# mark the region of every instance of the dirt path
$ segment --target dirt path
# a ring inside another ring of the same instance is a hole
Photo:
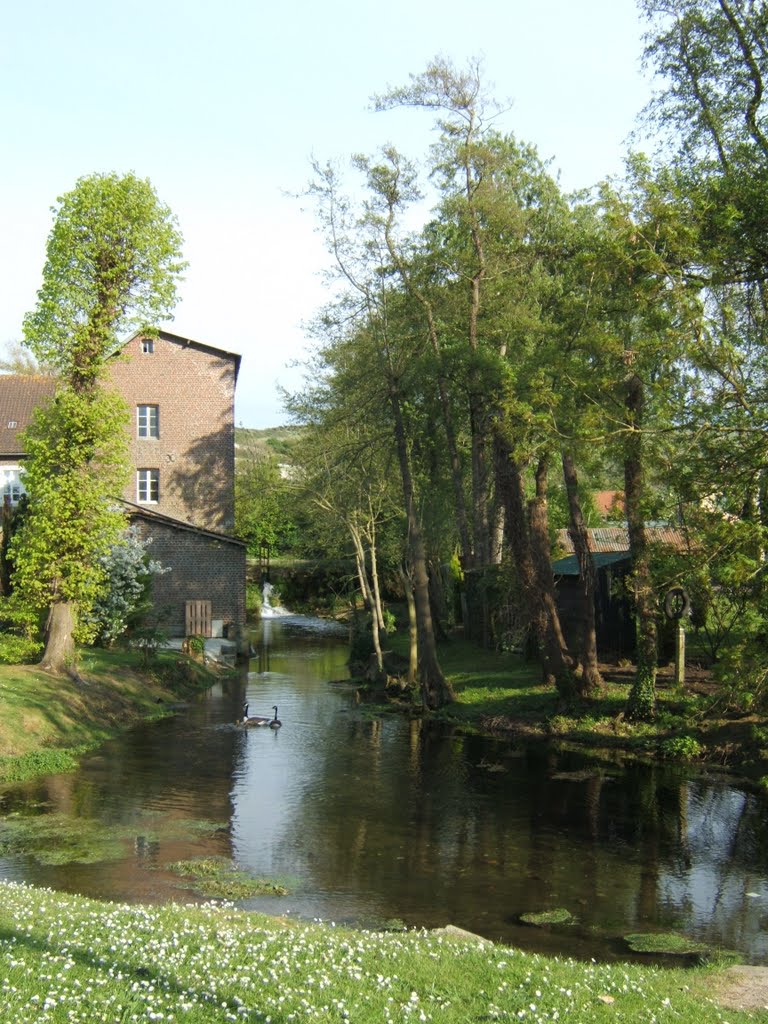
[[[730,1009],[747,1010],[761,1010],[768,1011],[768,968],[764,967],[739,965],[729,968],[717,977],[714,991],[710,993],[712,998],[721,1005]]]

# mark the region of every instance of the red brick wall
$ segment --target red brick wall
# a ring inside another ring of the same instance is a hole
[[[154,352],[143,354],[141,338],[133,338],[109,364],[109,373],[114,386],[125,397],[130,413],[130,457],[135,470],[123,497],[137,503],[136,469],[155,469],[159,470],[159,502],[148,507],[163,514],[209,530],[230,533],[234,531],[234,419],[235,361],[232,356],[162,334],[153,340]],[[157,405],[159,409],[159,439],[146,439],[137,437],[137,405]]]
[[[149,556],[165,566],[172,566],[172,571],[153,577],[152,590],[153,611],[148,618],[172,635],[185,635],[185,601],[190,600],[210,600],[212,604],[212,619],[221,620],[225,626],[229,623],[240,624],[245,622],[245,590],[246,558],[245,545],[216,539],[187,529],[176,528],[168,524],[137,517],[134,521],[144,539],[151,536],[152,542],[148,549]]]

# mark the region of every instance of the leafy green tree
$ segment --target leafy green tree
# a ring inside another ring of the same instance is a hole
[[[389,280],[392,265],[387,242],[403,199],[400,162],[387,156],[379,165],[362,164],[369,187],[361,210],[356,210],[340,191],[338,176],[332,168],[317,167],[312,189],[331,254],[347,289],[317,317],[316,330],[323,341],[315,371],[314,406],[332,410],[336,419],[368,417],[387,431],[389,445],[394,447],[401,485],[418,637],[418,673],[423,705],[434,709],[454,699],[454,693],[439,664],[430,596],[428,561],[413,455],[410,417],[413,398],[420,389],[417,371],[422,344],[421,332],[414,331],[406,294]]]
[[[47,376],[52,375],[50,369],[43,365],[39,365],[32,353],[19,342],[7,342],[0,357],[0,370],[8,373],[25,376],[43,375]]]
[[[173,213],[157,196],[150,182],[131,174],[94,174],[79,179],[74,189],[59,198],[54,211],[54,225],[48,239],[42,285],[38,293],[36,308],[24,318],[24,340],[39,362],[53,368],[66,385],[77,391],[86,391],[97,384],[106,356],[113,352],[118,336],[132,330],[151,330],[168,317],[176,302],[176,284],[186,264],[181,258],[181,236]]]
[[[701,321],[702,310],[698,287],[685,273],[695,249],[695,238],[685,220],[673,181],[664,173],[654,174],[646,160],[637,157],[630,162],[624,188],[602,187],[599,203],[604,234],[595,251],[594,273],[601,279],[594,296],[602,321],[602,341],[593,376],[606,430],[610,430],[623,465],[625,502],[632,567],[631,585],[637,628],[637,663],[635,679],[628,702],[629,717],[644,718],[654,715],[658,650],[658,596],[654,584],[647,527],[653,506],[652,481],[662,462],[667,439],[681,426],[681,400],[684,393],[683,369]]]
[[[673,461],[680,505],[687,521],[695,525],[703,549],[718,552],[718,559],[692,560],[698,566],[690,585],[696,594],[694,613],[732,679],[754,677],[756,660],[765,659],[764,631],[761,622],[765,601],[765,529],[768,525],[768,380],[766,373],[768,346],[768,103],[768,8],[763,0],[642,0],[641,7],[648,21],[646,61],[658,74],[661,88],[648,112],[650,124],[662,134],[689,224],[696,234],[696,248],[685,271],[701,293],[703,316],[688,354],[688,387],[678,449]]]
[[[74,659],[74,636],[89,640],[88,613],[105,589],[107,578],[102,559],[127,525],[115,499],[120,493],[127,468],[124,403],[100,385],[106,358],[117,349],[118,332],[133,328],[152,330],[160,319],[168,319],[176,299],[176,282],[184,264],[180,257],[181,239],[175,219],[148,182],[133,175],[97,174],[79,179],[73,190],[58,199],[36,309],[24,318],[25,342],[38,360],[55,369],[61,385],[51,408],[39,411],[27,435],[29,511],[12,545],[16,599],[36,612],[47,612],[43,665],[53,671],[65,671]]]
[[[238,449],[235,476],[235,525],[237,534],[248,542],[250,554],[256,556],[262,543],[268,544],[273,554],[284,554],[295,544],[297,531],[295,493],[295,487],[291,480],[283,476],[276,458],[263,450],[240,443]]]
[[[13,564],[14,601],[40,620],[47,615],[46,629],[47,643],[42,665],[55,672],[71,667],[74,660],[74,639],[91,642],[97,633],[89,619],[90,610],[106,590],[107,575],[103,561],[113,545],[118,544],[126,526],[125,516],[112,497],[120,493],[126,478],[127,456],[126,412],[122,399],[99,389],[87,398],[64,388],[49,407],[38,411],[24,438],[28,457],[25,480],[30,500],[22,526],[13,539],[9,553]]]

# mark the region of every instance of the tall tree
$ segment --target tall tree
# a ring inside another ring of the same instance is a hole
[[[125,518],[115,504],[125,470],[125,408],[100,384],[106,358],[117,346],[118,333],[132,328],[152,331],[160,320],[168,318],[176,300],[176,282],[185,264],[181,259],[181,237],[173,214],[158,198],[149,181],[115,173],[86,176],[58,200],[36,307],[24,320],[25,342],[39,361],[54,368],[62,384],[53,406],[38,413],[27,439],[30,502],[27,518],[12,544],[17,599],[40,612],[47,611],[45,652],[41,664],[53,671],[65,671],[74,661],[74,639],[78,626],[85,631],[86,614],[107,579],[100,560],[125,527]]]
[[[738,686],[755,675],[755,664],[765,663],[764,566],[768,540],[768,289],[768,11],[766,0],[642,0],[641,7],[648,20],[646,60],[659,76],[660,90],[648,112],[651,124],[666,135],[666,152],[686,199],[688,221],[696,228],[698,247],[687,271],[703,295],[703,319],[689,354],[691,368],[687,406],[686,459],[676,459],[681,504],[688,502],[687,519],[702,523],[702,504],[710,514],[703,547],[724,552],[716,565],[710,559],[699,574],[696,592],[717,597],[708,621],[699,607],[699,622],[718,633],[717,607],[726,593],[744,606],[733,646],[731,682]]]
[[[351,417],[384,415],[390,443],[394,445],[402,490],[418,637],[418,673],[423,705],[431,710],[456,699],[439,663],[430,598],[427,550],[421,518],[412,455],[409,407],[421,343],[408,314],[408,295],[390,283],[392,268],[386,239],[406,195],[410,171],[387,151],[379,164],[360,163],[367,177],[368,191],[361,211],[356,211],[342,194],[333,168],[318,168],[311,190],[316,199],[326,238],[340,277],[348,287],[337,302],[326,307],[318,321],[318,328],[326,343],[321,351],[323,400],[330,408],[341,402]]]

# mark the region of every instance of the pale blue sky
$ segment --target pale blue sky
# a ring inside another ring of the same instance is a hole
[[[22,317],[35,303],[54,201],[85,173],[130,170],[148,178],[179,219],[190,264],[171,331],[243,354],[235,418],[245,426],[272,426],[283,420],[275,382],[294,388],[300,376],[285,365],[302,355],[307,344],[301,326],[324,299],[318,273],[325,259],[311,214],[283,193],[298,193],[309,178],[309,158],[344,160],[352,152],[371,152],[390,140],[411,157],[421,156],[430,141],[428,116],[419,112],[372,113],[368,97],[417,73],[438,53],[460,63],[480,55],[497,98],[512,102],[499,127],[531,143],[559,170],[565,189],[585,187],[621,170],[627,137],[651,91],[639,68],[642,28],[633,0],[489,0],[474,5],[463,0],[330,0],[326,2],[242,0],[135,0],[130,4],[101,0],[5,0],[0,29],[0,129],[5,155],[0,172],[0,344],[20,338]]]

